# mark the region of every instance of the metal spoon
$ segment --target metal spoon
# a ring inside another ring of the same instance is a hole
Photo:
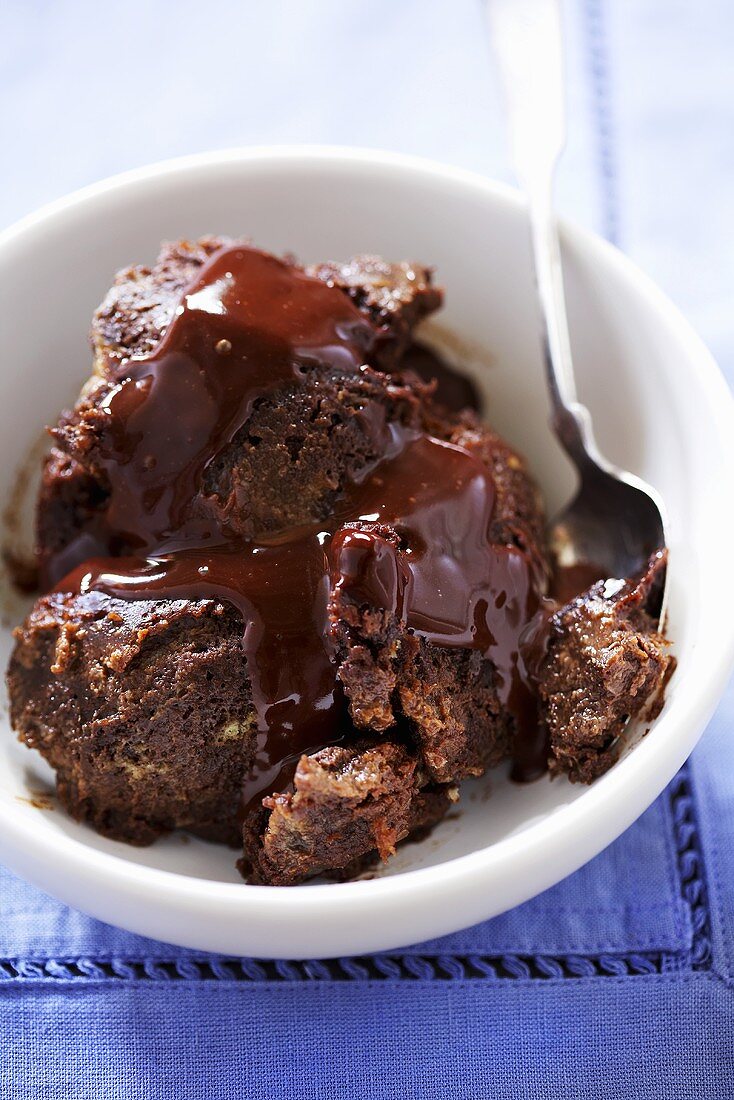
[[[490,36],[501,76],[506,104],[515,174],[528,200],[538,293],[543,325],[545,363],[552,406],[552,427],[577,470],[580,483],[573,501],[554,519],[549,532],[550,544],[560,566],[589,562],[599,566],[606,577],[631,578],[643,571],[651,555],[667,545],[665,511],[659,494],[640,478],[613,465],[601,455],[594,439],[589,410],[577,400],[566,311],[558,233],[552,210],[552,188],[555,165],[565,143],[563,56],[560,5],[558,0],[485,0]],[[664,596],[661,592],[660,622],[663,626]]]

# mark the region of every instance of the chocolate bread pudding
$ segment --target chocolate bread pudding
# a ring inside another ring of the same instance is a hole
[[[541,499],[521,457],[478,418],[471,384],[451,372],[413,338],[416,324],[441,306],[442,295],[425,266],[366,257],[305,267],[238,241],[210,238],[165,246],[155,266],[122,271],[93,319],[94,371],[75,405],[53,428],[37,509],[37,557],[42,594],[18,631],[8,673],[12,721],[22,741],[40,751],[56,771],[58,796],[68,811],[110,837],[145,845],[168,830],[182,829],[241,848],[239,867],[250,882],[289,886],[316,875],[346,878],[440,820],[459,795],[457,783],[508,761],[517,779],[532,779],[549,769],[587,783],[615,762],[629,719],[654,715],[674,663],[657,622],[664,553],[654,554],[643,577],[607,579],[556,599]]]

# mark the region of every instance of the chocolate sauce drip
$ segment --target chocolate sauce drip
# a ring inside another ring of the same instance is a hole
[[[132,550],[167,554],[185,547],[227,541],[226,519],[201,492],[202,471],[229,442],[248,419],[256,399],[294,383],[313,367],[327,365],[338,371],[358,372],[375,334],[371,326],[346,296],[272,256],[253,249],[240,247],[217,252],[185,295],[163,341],[152,355],[130,360],[127,377],[102,401],[108,425],[101,442],[101,464],[112,490],[104,517],[110,540],[123,540]]]
[[[522,549],[489,542],[495,492],[491,471],[468,451],[406,427],[379,425],[384,434],[383,459],[346,488],[330,519],[255,542],[239,539],[202,491],[203,470],[244,425],[258,396],[292,384],[316,363],[344,371],[360,371],[375,332],[343,293],[264,253],[239,247],[217,252],[187,293],[161,345],[152,355],[130,361],[128,374],[103,403],[108,420],[101,450],[110,496],[94,559],[74,562],[75,570],[56,587],[64,591],[100,590],[127,599],[215,599],[230,602],[240,613],[257,727],[256,761],[243,787],[246,807],[287,784],[299,755],[342,740],[353,732],[337,675],[333,606],[336,596],[388,611],[407,628],[437,645],[478,649],[494,663],[500,700],[516,718],[521,743],[534,740],[536,723],[531,667],[534,638],[545,615],[539,595],[544,581]],[[120,545],[134,548],[136,556],[115,556]]]

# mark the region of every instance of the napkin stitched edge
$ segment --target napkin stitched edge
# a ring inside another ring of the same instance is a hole
[[[667,790],[679,888],[690,917],[692,936],[690,949],[673,952],[660,951],[613,954],[522,954],[500,955],[460,954],[388,954],[316,960],[262,960],[211,956],[158,958],[29,957],[0,959],[0,982],[171,981],[224,981],[247,982],[430,980],[547,980],[681,974],[712,969],[711,918],[693,784],[689,766],[685,764]]]

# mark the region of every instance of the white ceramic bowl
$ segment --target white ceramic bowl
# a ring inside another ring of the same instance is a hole
[[[420,844],[406,845],[378,877],[345,884],[320,884],[291,889],[246,886],[237,878],[232,851],[174,835],[142,850],[100,838],[36,793],[51,788],[52,775],[40,759],[16,742],[5,717],[0,728],[0,859],[16,872],[69,904],[126,929],[199,949],[274,957],[343,955],[400,946],[464,927],[517,904],[558,881],[604,848],[650,804],[690,753],[722,692],[734,655],[734,621],[719,587],[734,545],[734,419],[729,392],[704,346],[664,296],[620,254],[592,236],[565,225],[563,243],[570,320],[581,396],[591,409],[600,445],[609,458],[656,484],[668,504],[671,536],[669,629],[680,662],[663,711],[651,730],[610,772],[588,788],[547,780],[520,788],[499,773],[465,786],[459,812]],[[517,194],[471,174],[419,160],[371,151],[295,148],[224,152],[169,162],[102,182],[41,210],[0,236],[0,347],[0,499],[8,500],[23,456],[84,380],[91,359],[85,339],[92,311],[119,267],[154,258],[160,239],[209,233],[245,234],[269,250],[292,250],[303,259],[342,258],[363,250],[434,263],[448,298],[433,338],[459,352],[485,393],[491,421],[527,455],[552,511],[571,490],[571,473],[548,429],[527,227]],[[22,615],[22,603],[6,592],[9,621]],[[3,667],[12,641],[8,624],[1,637]]]

